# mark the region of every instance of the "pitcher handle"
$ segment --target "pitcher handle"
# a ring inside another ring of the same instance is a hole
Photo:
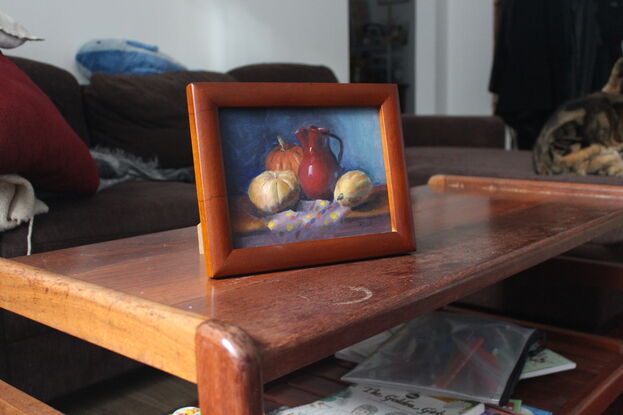
[[[343,147],[344,147],[342,139],[338,136],[332,133],[327,133],[327,135],[338,140],[340,145],[340,148],[338,156],[338,164],[340,164],[342,159],[343,153]]]

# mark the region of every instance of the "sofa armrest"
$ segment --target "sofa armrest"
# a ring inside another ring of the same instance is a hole
[[[501,118],[494,116],[423,116],[402,114],[402,121],[404,142],[406,147],[415,146],[448,146],[505,148],[505,124]]]

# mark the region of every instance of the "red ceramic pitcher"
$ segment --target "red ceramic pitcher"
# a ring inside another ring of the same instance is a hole
[[[306,128],[304,127],[298,129],[295,134],[303,149],[303,158],[299,167],[298,174],[301,187],[307,198],[312,200],[319,199],[331,200],[336,182],[340,176],[341,170],[340,164],[343,152],[343,142],[337,135],[330,133],[329,129],[312,126]],[[340,147],[337,159],[331,150],[329,144],[329,138],[335,138],[339,143]]]

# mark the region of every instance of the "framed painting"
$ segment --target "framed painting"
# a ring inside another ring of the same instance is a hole
[[[396,86],[387,84],[206,83],[193,83],[187,88],[197,192],[201,224],[200,233],[209,277],[222,277],[404,253],[415,249],[410,200],[404,158],[400,116]]]

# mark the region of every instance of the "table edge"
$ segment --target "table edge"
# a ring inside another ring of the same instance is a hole
[[[6,259],[0,257],[0,307],[113,351],[195,383],[197,378],[196,368],[195,337],[198,326],[205,321],[206,317],[83,281]]]

